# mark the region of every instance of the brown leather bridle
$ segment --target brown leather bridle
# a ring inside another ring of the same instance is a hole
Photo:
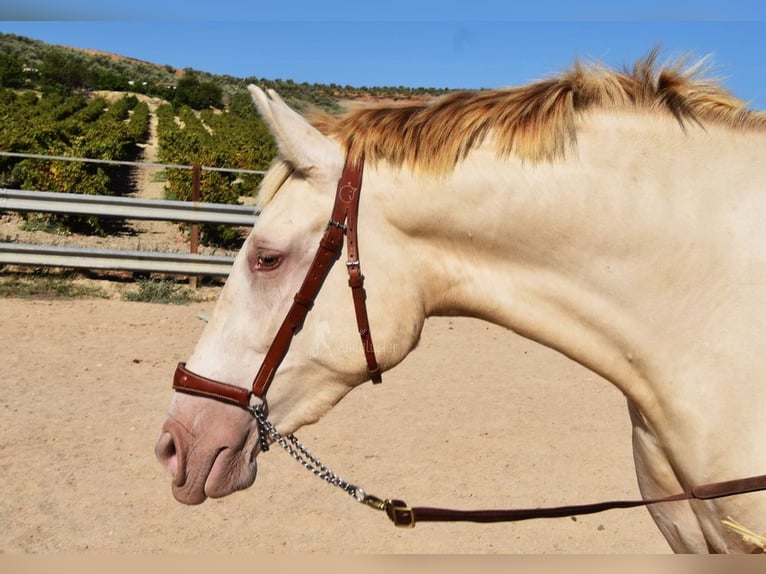
[[[287,353],[293,338],[300,330],[335,260],[340,256],[345,235],[347,242],[347,268],[358,328],[367,365],[367,374],[374,383],[381,383],[381,370],[376,359],[366,306],[366,296],[359,258],[357,230],[359,203],[363,170],[363,160],[353,163],[347,159],[337,186],[332,214],[313,260],[286,316],[275,336],[252,383],[251,390],[206,378],[187,369],[184,363],[179,363],[174,375],[173,390],[228,402],[244,408],[250,408],[253,397],[260,399],[264,413],[268,413],[266,395],[277,370]]]
[[[656,499],[606,501],[597,503],[543,508],[468,511],[426,507],[409,507],[404,501],[393,499],[382,500],[339,478],[316,459],[292,436],[288,437],[299,450],[297,454],[267,420],[268,410],[266,395],[277,370],[287,353],[293,338],[300,330],[335,260],[340,257],[344,235],[347,240],[347,267],[359,332],[367,365],[368,376],[375,383],[381,383],[381,372],[374,351],[365,301],[364,278],[360,269],[357,234],[358,213],[363,171],[363,158],[354,164],[347,158],[338,184],[332,214],[309,270],[253,381],[251,390],[206,378],[187,369],[184,363],[179,363],[174,374],[173,390],[231,403],[252,412],[258,424],[261,450],[268,450],[268,439],[279,440],[293,456],[316,474],[345,490],[359,501],[375,509],[384,511],[396,526],[414,527],[417,521],[466,521],[483,523],[517,521],[540,518],[550,518],[589,514],[617,508],[627,508],[694,499],[707,500],[766,490],[766,475],[762,475],[695,486],[684,492]],[[301,457],[307,455],[313,466]],[[258,398],[258,404],[252,405],[253,398]]]

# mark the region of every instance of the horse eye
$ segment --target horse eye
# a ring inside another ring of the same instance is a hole
[[[281,259],[278,255],[270,254],[259,254],[256,259],[255,270],[267,271],[275,268],[281,263]]]

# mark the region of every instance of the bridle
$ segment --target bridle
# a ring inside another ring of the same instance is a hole
[[[347,160],[337,187],[332,214],[313,260],[286,316],[278,330],[251,385],[251,390],[206,378],[189,371],[183,362],[179,364],[174,375],[173,388],[178,391],[199,395],[231,403],[244,408],[250,408],[254,398],[260,401],[259,406],[267,416],[268,412],[266,395],[277,370],[287,353],[293,338],[300,330],[334,262],[340,255],[343,245],[344,235],[347,239],[347,267],[358,327],[367,364],[368,377],[375,383],[381,383],[381,372],[374,350],[365,301],[364,278],[361,271],[358,253],[357,225],[363,166],[363,161],[353,163]]]
[[[608,501],[591,504],[525,509],[467,511],[425,507],[411,507],[397,499],[382,499],[365,493],[361,488],[343,480],[321,463],[292,435],[282,436],[268,420],[268,406],[266,395],[277,370],[287,353],[293,338],[300,330],[334,262],[341,254],[344,236],[347,241],[347,267],[358,329],[367,366],[367,374],[374,383],[381,383],[381,372],[374,350],[366,306],[366,297],[358,253],[357,224],[364,160],[353,162],[347,157],[341,177],[338,182],[332,214],[310,267],[249,389],[206,378],[187,369],[184,363],[179,363],[174,374],[173,390],[226,402],[248,410],[254,417],[258,428],[261,451],[268,451],[270,441],[278,443],[292,456],[313,473],[350,494],[359,502],[386,513],[396,526],[414,527],[417,521],[465,521],[485,523],[561,517],[589,514],[617,508],[626,508],[691,499],[706,500],[766,490],[766,475],[700,485],[674,495],[653,499]]]

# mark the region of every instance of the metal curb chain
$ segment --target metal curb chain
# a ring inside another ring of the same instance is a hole
[[[367,495],[364,490],[342,479],[327,467],[312,454],[308,450],[292,433],[286,437],[280,434],[274,426],[266,418],[261,404],[248,409],[254,417],[258,426],[260,444],[262,453],[269,450],[268,439],[271,439],[282,447],[294,459],[313,474],[344,491],[357,501],[377,509],[383,509],[379,504],[383,502],[373,496]]]

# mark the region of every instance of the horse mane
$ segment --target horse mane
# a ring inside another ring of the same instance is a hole
[[[426,103],[363,107],[338,116],[316,113],[311,118],[312,124],[323,133],[338,140],[354,158],[364,156],[370,162],[384,161],[436,173],[448,171],[489,136],[493,136],[499,154],[506,156],[513,154],[526,162],[552,161],[576,146],[577,118],[589,110],[648,110],[672,114],[682,127],[691,122],[699,124],[716,123],[739,129],[766,126],[766,114],[749,110],[744,103],[714,81],[701,78],[701,72],[706,65],[705,59],[689,64],[688,57],[670,66],[658,67],[656,49],[629,70],[614,71],[597,64],[584,65],[577,61],[571,70],[559,76],[518,87],[478,91],[456,91]]]

